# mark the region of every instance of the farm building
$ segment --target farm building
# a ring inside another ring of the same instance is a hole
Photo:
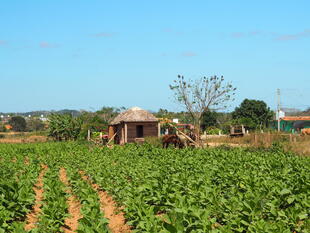
[[[5,127],[4,128],[7,130],[12,130],[13,127],[11,125],[7,124],[3,126]]]
[[[194,129],[194,125],[190,124],[188,124],[178,123],[178,119],[173,119],[173,120],[166,118],[158,118],[159,121],[161,126],[160,131],[160,135],[171,134],[175,134],[176,132],[176,130],[183,131],[181,132],[186,133],[191,131]],[[173,125],[177,128],[175,128],[170,125]]]
[[[160,136],[160,125],[158,119],[152,114],[147,111],[142,109],[138,107],[133,107],[121,113],[113,119],[109,125],[109,139],[114,139],[115,144],[123,144],[133,142],[144,141],[144,137]]]
[[[284,117],[280,118],[280,129],[281,131],[290,132],[299,132],[301,129],[306,128],[310,128],[310,116],[286,116],[288,117]],[[277,121],[274,121],[272,124],[272,128],[277,129]]]

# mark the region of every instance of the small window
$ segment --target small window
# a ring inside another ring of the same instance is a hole
[[[143,138],[143,125],[137,125],[136,128],[136,137],[139,138]]]

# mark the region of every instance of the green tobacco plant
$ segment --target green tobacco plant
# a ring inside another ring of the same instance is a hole
[[[68,194],[66,194],[64,190],[65,188],[64,184],[59,180],[59,169],[56,167],[52,167],[47,170],[44,177],[44,187],[43,185],[44,193],[42,213],[40,217],[39,225],[38,226],[39,232],[60,232],[61,227],[63,227],[65,218],[68,217],[68,212],[67,208],[68,208],[66,200]]]
[[[108,219],[104,218],[103,214],[100,210],[100,203],[98,195],[92,188],[88,183],[81,179],[81,176],[76,170],[68,168],[68,172],[70,183],[73,189],[74,194],[76,194],[82,204],[81,213],[83,217],[79,220],[79,224],[78,231],[80,233],[88,232],[99,233],[109,232],[108,227],[107,229]],[[96,219],[96,221],[93,220]]]
[[[278,232],[308,232],[310,228],[309,210],[310,182],[310,158],[296,156],[278,149],[252,150],[245,148],[219,148],[197,149],[190,148],[181,150],[171,149],[162,149],[148,144],[140,146],[136,145],[116,146],[112,149],[79,144],[75,142],[60,142],[54,143],[15,145],[0,145],[0,173],[1,177],[0,212],[0,232],[11,232],[21,226],[26,212],[30,210],[34,193],[31,191],[39,170],[39,163],[48,164],[49,170],[44,177],[44,197],[40,221],[36,232],[59,232],[67,215],[66,194],[58,177],[58,167],[66,167],[74,194],[78,197],[82,205],[83,218],[79,222],[79,232],[108,232],[107,221],[100,211],[97,193],[77,173],[82,170],[92,182],[97,184],[111,196],[125,214],[126,222],[136,232]],[[30,161],[30,168],[24,165],[23,159],[26,155]]]
[[[27,213],[30,212],[35,198],[34,192],[32,188],[36,181],[38,175],[39,169],[36,163],[32,163],[26,167],[24,163],[24,158],[22,154],[18,154],[16,149],[5,145],[1,145],[0,152],[1,155],[0,160],[0,226],[0,232],[10,232],[23,226],[23,222]]]

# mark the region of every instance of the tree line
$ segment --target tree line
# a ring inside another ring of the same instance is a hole
[[[6,123],[12,126],[12,130],[17,132],[36,131],[41,131],[46,130],[50,136],[60,141],[63,140],[74,140],[80,138],[86,138],[88,129],[94,132],[107,132],[109,122],[126,108],[104,107],[97,111],[93,112],[82,111],[77,117],[66,113],[55,113],[48,115],[48,123],[45,123],[38,118],[26,119],[21,116],[14,116]],[[274,114],[270,109],[265,102],[258,100],[252,100],[246,99],[232,112],[224,112],[208,110],[202,113],[199,127],[201,131],[211,134],[218,133],[220,129],[224,134],[229,132],[230,125],[236,125],[243,124],[247,129],[252,130],[267,128],[269,123],[273,118]],[[187,111],[175,112],[168,111],[167,109],[160,109],[152,114],[159,118],[170,119],[178,118],[180,122],[191,124],[193,123],[191,114]],[[1,126],[0,124],[1,131],[7,131],[3,128],[4,126],[3,122]]]
[[[31,118],[27,118],[27,119],[22,116],[12,116],[7,122],[1,121],[0,122],[0,132],[5,132],[11,130],[17,132],[26,132],[41,131],[46,129],[46,124],[39,118],[35,117]]]
[[[230,101],[234,100],[234,96],[237,89],[230,83],[225,81],[223,76],[219,77],[218,76],[204,77],[194,80],[186,79],[180,74],[170,87],[177,102],[183,107],[184,111],[180,112],[171,112],[165,109],[161,109],[153,114],[159,118],[167,118],[169,119],[178,118],[180,122],[194,124],[196,133],[199,134],[203,131],[211,134],[216,133],[220,130],[224,133],[229,132],[230,125],[243,125],[250,130],[254,130],[267,128],[274,115],[265,102],[260,100],[246,99],[230,113],[225,112]],[[68,110],[48,115],[48,135],[59,141],[64,140],[75,140],[79,138],[86,138],[88,129],[95,132],[107,132],[109,122],[125,108],[108,107],[104,107],[96,112],[81,111],[77,114],[73,114]],[[36,131],[45,129],[44,124],[39,118],[26,119],[21,116],[14,116],[8,122],[14,131]]]

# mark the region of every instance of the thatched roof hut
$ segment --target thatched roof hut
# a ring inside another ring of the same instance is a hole
[[[158,120],[154,115],[149,112],[138,107],[133,107],[121,113],[117,116],[111,121],[110,125],[116,125],[121,123],[122,122],[157,122]]]
[[[154,115],[149,112],[138,107],[133,107],[121,113],[112,120],[109,126],[109,138],[115,137],[114,141],[118,144],[123,144],[128,142],[143,141],[144,137],[159,136],[160,130],[158,120]]]

